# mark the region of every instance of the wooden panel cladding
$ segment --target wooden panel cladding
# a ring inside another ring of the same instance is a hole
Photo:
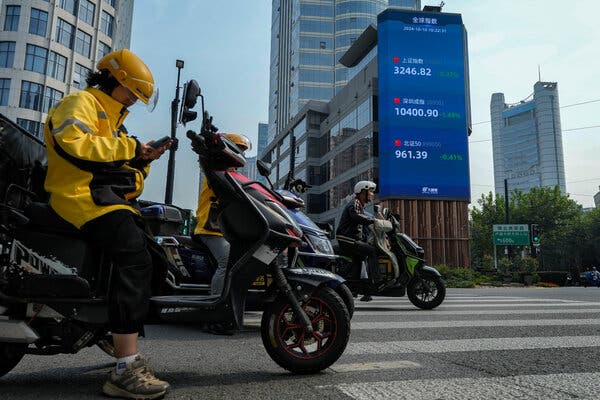
[[[468,226],[468,203],[457,201],[407,200],[385,200],[383,205],[399,215],[401,229],[424,249],[427,263],[431,265],[439,265],[443,264],[454,267],[470,267],[469,233]]]

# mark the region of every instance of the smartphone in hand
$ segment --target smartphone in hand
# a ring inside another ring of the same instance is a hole
[[[159,148],[163,146],[168,143],[171,139],[171,137],[169,136],[165,136],[157,140],[150,144],[151,147],[155,149]]]

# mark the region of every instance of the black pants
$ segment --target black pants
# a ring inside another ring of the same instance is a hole
[[[126,210],[118,210],[104,215],[86,223],[81,229],[88,241],[101,249],[104,253],[113,263],[113,275],[108,297],[108,308],[110,328],[112,333],[125,334],[140,332],[143,328],[143,323],[148,311],[152,277],[152,259],[147,247],[146,238],[143,230],[144,222],[138,215]]]
[[[356,240],[352,241],[343,240],[338,237],[338,241],[341,253],[352,258],[353,266],[350,279],[359,279],[363,260],[367,262],[369,278],[374,284],[382,280],[376,265],[377,259],[377,251],[375,247],[365,242]]]

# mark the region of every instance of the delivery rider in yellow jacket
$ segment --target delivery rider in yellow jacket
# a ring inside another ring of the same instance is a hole
[[[230,248],[228,241],[224,238],[218,223],[218,200],[213,191],[208,184],[206,179],[203,180],[196,213],[197,222],[193,236],[193,240],[201,242],[210,250],[217,263],[217,267],[211,281],[211,295],[221,295],[224,288],[226,269],[228,263]],[[233,133],[225,133],[225,137],[235,143],[242,152],[248,151],[252,148],[250,140],[244,135]]]
[[[82,231],[85,237],[103,250],[112,260],[114,265],[113,280],[108,302],[109,322],[117,359],[116,367],[102,389],[108,396],[136,398],[155,398],[165,393],[169,385],[153,376],[137,349],[138,332],[142,329],[149,302],[152,268],[152,261],[146,245],[142,222],[136,207],[136,198],[142,193],[144,180],[149,171],[149,163],[162,155],[170,143],[156,149],[128,135],[122,124],[128,113],[127,108],[140,100],[148,105],[155,104],[154,80],[151,72],[141,59],[125,48],[108,54],[99,61],[96,72],[89,73],[86,89],[67,96],[49,112],[44,131],[48,158],[48,171],[44,187],[50,194],[50,206],[64,219]]]

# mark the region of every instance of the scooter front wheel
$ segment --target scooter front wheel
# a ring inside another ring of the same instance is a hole
[[[18,343],[0,343],[0,377],[3,376],[12,370],[20,361],[24,356],[27,345]]]
[[[424,309],[432,309],[440,305],[444,300],[446,292],[445,284],[439,276],[420,275],[412,278],[407,287],[407,294],[410,301],[419,308]]]
[[[338,360],[344,351],[348,342],[350,334],[350,318],[345,303],[335,291],[327,287],[323,287],[314,292],[302,305],[310,320],[314,329],[312,333],[307,333],[299,320],[295,315],[291,305],[284,296],[279,296],[273,303],[269,304],[262,317],[261,326],[261,334],[263,343],[269,355],[279,366],[293,373],[304,374],[316,373],[328,367]]]

